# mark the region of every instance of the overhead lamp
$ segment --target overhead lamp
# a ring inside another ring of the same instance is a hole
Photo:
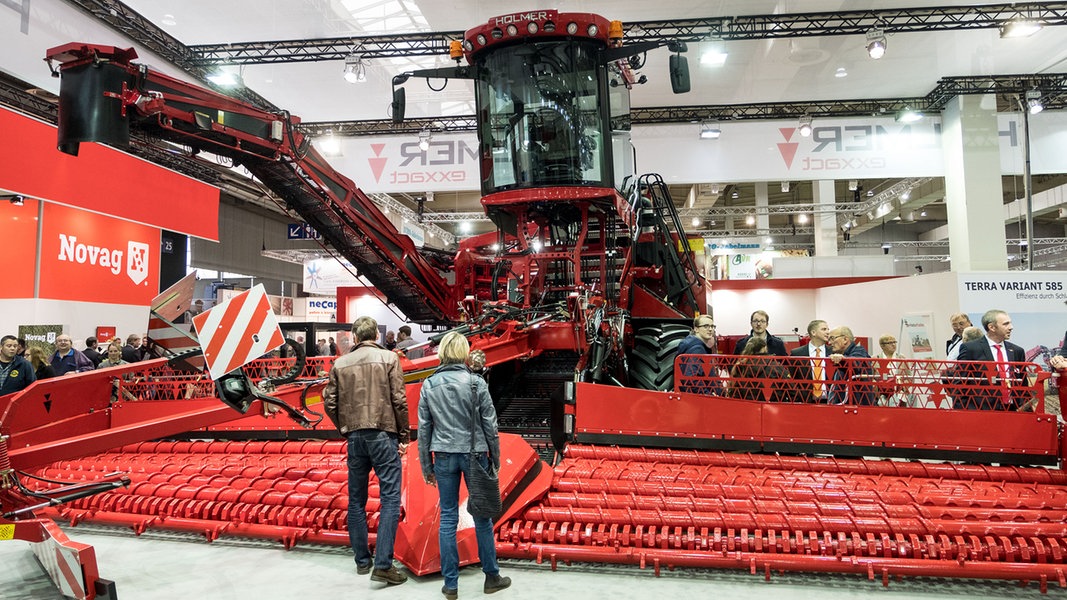
[[[318,140],[318,146],[323,155],[329,157],[338,157],[342,156],[341,144],[339,139],[332,132],[328,132],[327,134]]]
[[[802,225],[807,223],[808,221],[808,217],[806,213],[800,213],[797,217],[797,222]]]
[[[423,130],[419,132],[419,140],[418,145],[419,149],[425,152],[429,149],[432,136],[430,130]]]
[[[836,69],[835,74],[834,73],[835,78],[843,78],[848,76],[847,70],[843,67],[840,67]]]
[[[701,125],[700,139],[718,139],[721,135],[721,130],[717,122],[706,122]]]
[[[732,192],[731,196],[734,200],[735,199],[739,198],[739,193],[736,189]]]
[[[781,184],[781,192],[784,193],[788,193],[790,190],[790,182],[788,181],[782,181]]]
[[[241,84],[243,79],[239,72],[235,72],[233,68],[219,67],[217,70],[207,75],[207,79],[211,82],[221,87],[235,87]]]
[[[922,210],[920,213],[921,218],[922,217],[926,217],[927,216],[927,212],[926,210]]]
[[[720,189],[719,184],[715,183],[714,182],[711,186],[711,194],[714,195],[718,195],[720,191]]]
[[[892,247],[891,244],[887,243],[883,243],[881,247],[883,251],[883,255],[884,254],[888,255]]]
[[[745,220],[746,224],[750,226],[755,224],[755,217],[751,214],[747,216]]]
[[[468,221],[461,221],[459,224],[459,231],[463,234],[469,234],[472,229],[472,224]]]
[[[698,217],[693,217],[691,222],[693,227],[699,227],[702,223],[700,218]]]
[[[724,52],[717,48],[710,48],[701,55],[700,61],[700,65],[715,68],[724,66],[728,56],[728,53]]]
[[[848,190],[851,191],[857,191],[858,189],[858,180],[849,180],[848,186]]]
[[[366,66],[362,59],[362,55],[355,53],[351,53],[345,57],[343,78],[349,83],[366,82]]]
[[[1028,37],[1038,32],[1043,26],[1041,22],[1030,20],[1013,20],[1000,27],[1000,36],[1003,38],[1013,38]]]
[[[800,117],[799,122],[799,133],[804,137],[809,137],[812,132],[812,117],[809,115],[805,115]]]
[[[1030,114],[1037,114],[1044,110],[1044,106],[1042,100],[1042,94],[1040,90],[1036,89],[1032,89],[1025,93],[1025,97],[1028,110]]]
[[[7,197],[10,203],[14,206],[24,206],[24,195],[12,195]]]
[[[870,57],[875,60],[879,59],[885,54],[887,43],[884,29],[871,29],[866,34],[867,43],[866,49]]]
[[[910,190],[905,190],[900,196],[900,200],[906,201],[910,199]]]
[[[897,112],[895,119],[897,122],[904,123],[913,123],[923,119],[923,114],[907,106]]]

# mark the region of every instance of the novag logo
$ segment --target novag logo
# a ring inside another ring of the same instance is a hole
[[[123,268],[123,254],[127,255],[126,268],[127,275],[136,286],[142,283],[148,278],[149,248],[148,244],[141,242],[129,241],[126,251],[87,244],[78,241],[77,236],[63,234],[59,234],[60,248],[58,260],[101,267],[109,271],[114,275],[119,275]]]

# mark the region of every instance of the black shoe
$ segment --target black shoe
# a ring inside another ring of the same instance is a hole
[[[357,575],[366,575],[371,572],[373,563],[369,563],[366,565],[359,565],[357,562]]]
[[[458,596],[458,589],[451,589],[446,587],[442,587],[441,591],[444,596],[447,600],[457,600]]]
[[[508,577],[503,577],[499,575],[488,575],[487,573],[485,580],[483,591],[486,594],[493,593],[510,587],[511,583],[511,579]]]
[[[390,585],[398,585],[407,581],[407,576],[398,570],[395,566],[391,566],[389,569],[385,570],[375,568],[372,572],[370,578],[372,581],[386,583]]]

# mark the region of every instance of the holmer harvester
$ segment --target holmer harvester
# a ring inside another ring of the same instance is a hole
[[[506,504],[496,532],[500,556],[538,560],[746,569],[755,574],[797,570],[859,573],[887,584],[890,576],[922,575],[1012,579],[1066,585],[1063,568],[1067,546],[1067,477],[1055,469],[1065,455],[1060,423],[1044,406],[1047,373],[1030,363],[1013,365],[1010,380],[988,367],[923,360],[846,362],[832,378],[837,405],[806,402],[812,381],[754,377],[738,356],[695,356],[676,366],[673,351],[695,313],[708,312],[706,290],[665,184],[657,175],[637,176],[629,136],[629,88],[646,80],[637,72],[656,43],[623,44],[623,25],[594,15],[541,10],[498,17],[465,33],[451,49],[455,67],[405,73],[394,78],[393,117],[403,120],[406,81],[413,77],[474,81],[484,209],[497,231],[461,240],[454,254],[414,246],[351,180],[329,167],[289,113],[268,111],[134,64],[134,50],[75,43],[52,49],[47,57],[61,75],[59,149],[72,154],[84,142],[128,143],[131,129],[190,149],[228,157],[270,188],[413,322],[461,330],[486,356],[485,373],[505,434],[502,485]],[[226,400],[243,415],[218,402],[225,391],[203,375],[178,372],[164,360],[44,382],[0,400],[3,524],[24,531],[43,517],[126,526],[138,532],[156,528],[304,543],[347,544],[344,447],[319,412],[321,377],[331,358],[309,358],[298,378],[271,392],[309,425],[299,429],[245,390]],[[415,574],[439,569],[435,529],[436,491],[408,475],[396,556]],[[433,356],[405,362],[412,419],[422,379],[438,364]],[[254,383],[292,367],[292,359],[268,359],[242,368]],[[680,93],[689,88],[683,44],[671,45],[671,85]],[[1007,389],[1016,410],[982,410],[993,390]],[[463,561],[477,561],[472,530],[460,533]],[[75,481],[108,488],[63,498],[63,487]],[[408,452],[405,468],[417,474],[416,452]],[[93,582],[85,576],[82,596],[93,597]],[[924,458],[926,463],[864,457]]]

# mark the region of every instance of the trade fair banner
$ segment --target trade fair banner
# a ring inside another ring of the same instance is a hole
[[[149,306],[159,291],[159,265],[160,229],[51,203],[44,204],[40,250],[40,275],[39,298]]]
[[[1035,272],[960,273],[959,278],[960,311],[967,313],[975,326],[981,327],[981,317],[987,310],[996,309],[1009,313],[1014,328],[1010,341],[1024,348],[1028,359],[1048,368],[1047,362],[1053,351],[1061,345],[1067,325],[1067,311],[1064,307],[1067,296],[1067,275],[1062,271]]]
[[[907,350],[901,353],[916,359],[935,359],[935,354],[931,337],[933,317],[931,313],[916,313],[905,315],[901,320],[900,332],[898,338],[900,351]]]
[[[370,285],[354,275],[355,269],[346,260],[338,258],[313,259],[304,263],[303,276],[303,288],[306,293],[310,294],[330,296],[336,296],[338,287],[366,287]]]
[[[64,326],[56,324],[47,324],[43,325],[18,325],[18,338],[26,340],[27,347],[39,347],[45,352],[46,356],[51,356],[55,351],[55,341],[58,335],[63,334]]]
[[[945,166],[940,117],[928,117],[911,124],[900,124],[890,117],[817,118],[810,136],[800,136],[797,120],[722,122],[720,139],[699,139],[699,124],[636,125],[631,134],[639,173],[660,173],[668,183],[696,183],[714,181],[790,181],[945,176]],[[417,135],[339,138],[343,155],[329,158],[331,164],[367,192],[471,191],[479,188],[476,135],[465,133],[435,133],[427,150],[420,150]],[[1067,112],[1045,111],[1031,118],[1032,169],[1035,174],[1067,173],[1067,153],[1061,152],[1063,131],[1067,131]],[[1018,113],[997,114],[1002,174],[1020,174],[1023,167],[1022,118]]]

